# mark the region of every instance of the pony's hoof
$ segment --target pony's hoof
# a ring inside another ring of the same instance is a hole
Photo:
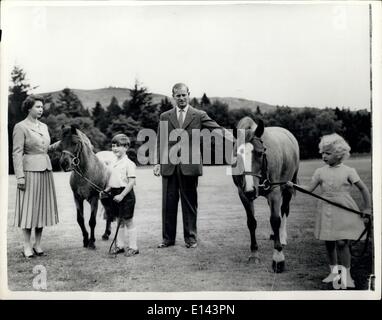
[[[250,255],[248,258],[248,262],[256,264],[260,264],[260,258],[256,255]]]
[[[256,199],[256,195],[255,191],[248,191],[244,192],[244,193],[246,197],[249,201],[252,201]]]
[[[282,273],[285,269],[285,261],[283,261],[277,262],[273,260],[272,263],[272,268],[275,273]]]
[[[105,234],[102,235],[102,240],[106,241],[109,240],[109,235],[105,233]]]
[[[84,239],[83,242],[83,247],[86,248],[89,246],[89,240],[88,239]]]
[[[283,248],[282,244],[281,243],[277,243],[274,245],[274,249],[278,251],[279,252],[281,252]]]
[[[88,249],[95,250],[96,248],[95,243],[92,241],[90,241],[88,247]]]

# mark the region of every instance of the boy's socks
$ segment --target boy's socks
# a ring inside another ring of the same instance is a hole
[[[137,229],[136,227],[132,227],[132,228],[127,229],[128,240],[129,246],[130,248],[136,250],[138,249],[137,242]]]
[[[117,240],[117,247],[120,248],[124,248],[125,246],[125,240],[124,242],[125,236],[125,228],[124,226],[120,226],[119,231],[118,229]]]

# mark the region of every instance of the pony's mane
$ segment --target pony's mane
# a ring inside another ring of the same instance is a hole
[[[92,152],[94,148],[94,147],[90,140],[83,132],[78,129],[76,129],[76,132],[81,142],[85,145],[89,147]]]

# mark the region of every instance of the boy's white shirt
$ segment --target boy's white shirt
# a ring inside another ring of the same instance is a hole
[[[117,159],[110,164],[111,173],[108,185],[109,187],[114,188],[126,187],[129,181],[129,178],[136,178],[135,174],[136,166],[125,154],[121,159]]]

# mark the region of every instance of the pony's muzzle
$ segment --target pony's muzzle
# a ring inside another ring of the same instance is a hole
[[[68,159],[63,159],[60,161],[60,165],[62,169],[66,172],[70,171],[72,170],[71,163]]]
[[[244,193],[245,195],[248,200],[252,201],[256,199],[257,198],[257,194],[256,189],[252,189],[254,190],[246,191]]]

